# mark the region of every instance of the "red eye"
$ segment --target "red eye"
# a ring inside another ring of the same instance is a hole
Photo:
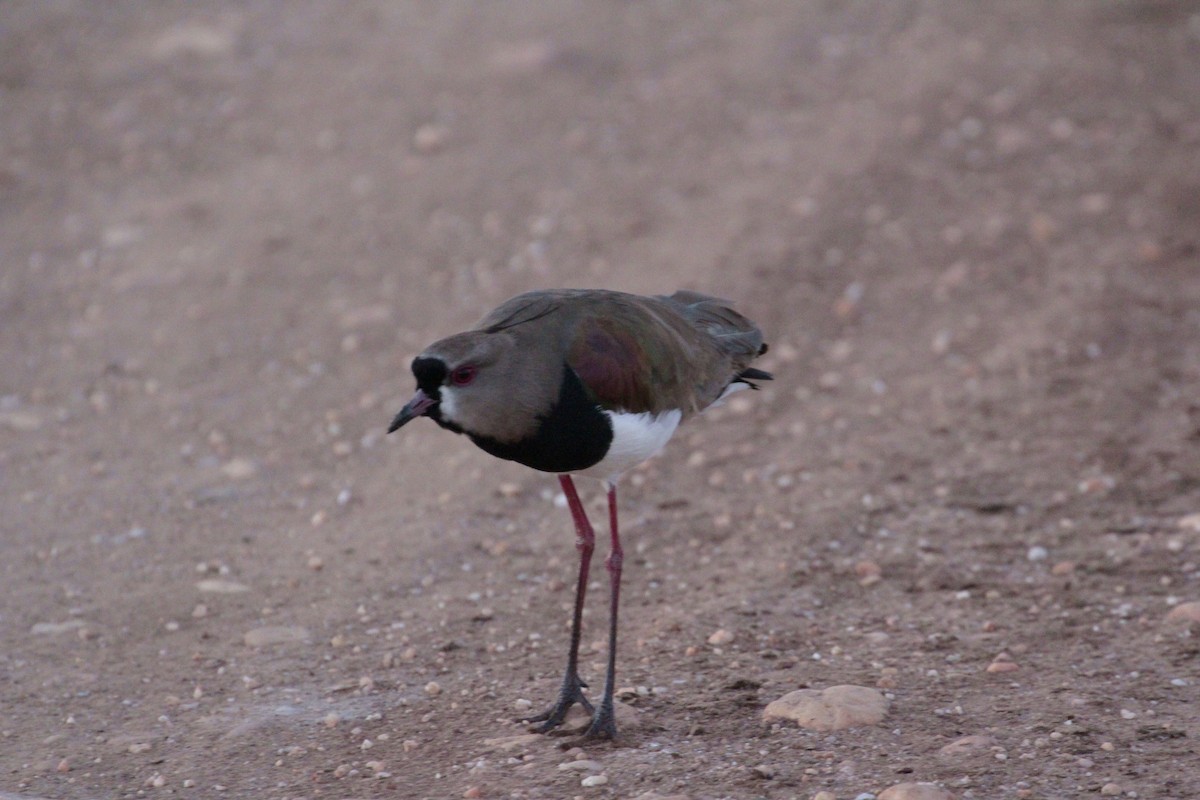
[[[474,379],[478,369],[472,365],[464,365],[453,370],[450,374],[450,380],[453,385],[458,386],[464,386],[470,384]]]

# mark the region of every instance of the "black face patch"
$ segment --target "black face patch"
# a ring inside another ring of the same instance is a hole
[[[411,369],[417,381],[418,387],[430,397],[436,400],[440,400],[440,389],[448,373],[448,368],[444,361],[438,358],[428,357],[418,357],[412,362]]]

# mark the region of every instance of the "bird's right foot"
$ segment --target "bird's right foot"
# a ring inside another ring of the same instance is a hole
[[[593,705],[581,691],[588,686],[576,674],[568,673],[565,677],[558,696],[553,705],[545,711],[536,715],[520,719],[523,723],[540,723],[531,728],[534,733],[547,733],[561,726],[565,720],[570,709],[576,704],[581,705],[589,715],[594,713]]]

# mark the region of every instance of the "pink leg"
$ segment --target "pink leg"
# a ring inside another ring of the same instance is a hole
[[[578,676],[577,666],[581,632],[582,617],[591,557],[594,550],[594,531],[587,516],[570,475],[559,475],[560,484],[567,499],[576,530],[576,547],[580,554],[580,561],[567,666],[557,700],[547,711],[524,720],[528,722],[542,722],[537,728],[537,732],[547,732],[561,725],[572,705],[579,703],[590,713],[594,708],[581,691],[587,686]]]
[[[614,738],[616,734],[614,706],[615,672],[620,583],[623,559],[623,550],[619,541],[617,503],[615,484],[608,484],[608,498],[611,538],[611,550],[605,564],[610,578],[610,617],[608,657],[604,690],[600,703],[597,707],[591,723],[583,738]]]

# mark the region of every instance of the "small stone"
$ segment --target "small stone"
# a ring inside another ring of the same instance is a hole
[[[1177,525],[1180,529],[1187,531],[1200,533],[1200,512],[1186,515],[1178,520]]]
[[[448,128],[442,125],[430,123],[420,126],[414,134],[413,143],[416,150],[424,154],[432,154],[442,149],[448,141],[450,132]]]
[[[208,613],[208,607],[204,604],[197,604],[193,609],[191,616],[197,619],[206,617]]]
[[[35,635],[55,635],[83,628],[86,624],[83,620],[73,619],[58,623],[37,623],[30,627],[30,634]]]
[[[305,628],[296,626],[266,626],[246,632],[243,637],[244,643],[251,647],[258,647],[307,641],[311,638],[309,633]]]
[[[823,790],[818,792],[812,796],[811,800],[836,800],[836,796],[831,792]]]
[[[1116,796],[1121,794],[1122,788],[1117,784],[1113,782],[1110,782],[1105,784],[1101,787],[1100,794],[1104,796]]]
[[[865,560],[856,563],[854,569],[856,576],[860,579],[875,578],[881,577],[882,571],[880,565],[873,561]]]
[[[878,796],[878,800],[955,800],[950,792],[935,784],[922,782],[908,782],[894,785],[881,792]]]
[[[402,750],[406,753],[411,752],[419,748],[420,744],[418,741],[411,739],[405,739],[402,744]]]
[[[431,681],[425,685],[424,690],[427,695],[432,696],[436,696],[440,694],[442,690],[441,686],[437,682]]]
[[[764,722],[793,721],[807,729],[821,731],[834,731],[857,726],[878,724],[887,713],[888,700],[876,689],[851,685],[837,685],[824,690],[806,689],[794,691],[774,701],[767,706],[763,714]]]
[[[1049,553],[1046,547],[1036,545],[1029,548],[1027,552],[1027,560],[1034,562],[1047,560]]]
[[[0,426],[7,427],[12,430],[22,432],[26,432],[38,430],[42,424],[41,418],[31,413],[16,411],[4,411],[0,413]]]
[[[1098,192],[1084,195],[1081,199],[1080,205],[1083,211],[1088,214],[1097,215],[1107,212],[1111,207],[1112,203],[1111,196],[1105,193]]]
[[[986,672],[991,673],[1006,673],[1019,670],[1020,666],[1014,662],[1003,660],[998,660],[993,662],[986,668]]]
[[[1169,612],[1165,618],[1167,622],[1176,623],[1200,623],[1200,602],[1193,601],[1180,604],[1176,606]]]
[[[70,762],[68,758],[64,758],[59,761],[56,767],[56,771],[60,773],[65,773],[70,771],[71,767]]]
[[[603,769],[603,765],[598,762],[590,760],[577,760],[557,765],[560,771],[574,771],[593,772],[600,773]]]
[[[1038,213],[1033,216],[1028,225],[1029,237],[1039,244],[1045,244],[1052,238],[1057,231],[1058,227],[1054,220],[1049,215],[1042,213]]]
[[[372,771],[377,772],[384,770],[385,766],[383,762],[376,760],[368,761],[363,765]]]
[[[945,745],[939,749],[939,754],[946,756],[960,756],[988,750],[995,742],[994,737],[983,735],[971,735],[965,736]]]
[[[243,458],[234,458],[223,465],[221,468],[222,473],[230,479],[239,480],[253,477],[258,471],[258,467],[253,461]]]
[[[225,594],[241,593],[249,591],[249,587],[234,581],[221,578],[214,578],[198,581],[196,586],[199,591],[208,593]]]
[[[478,786],[471,786],[464,791],[462,796],[468,800],[475,800],[483,797],[483,790]]]
[[[151,55],[160,60],[165,60],[182,55],[187,55],[205,58],[214,58],[230,53],[236,42],[235,32],[200,22],[189,21],[178,24],[157,35],[150,48]],[[105,231],[106,243],[112,237],[109,231]]]
[[[340,716],[335,712],[328,712],[323,719],[324,724],[326,727],[331,729],[336,728],[340,721]]]
[[[559,51],[551,41],[532,39],[502,44],[493,51],[489,58],[490,65],[495,71],[512,75],[523,75],[537,73],[552,64]]]
[[[586,777],[581,780],[581,786],[585,788],[590,788],[602,786],[608,783],[608,777],[602,774],[598,775],[591,775]]]
[[[502,497],[510,499],[517,497],[521,492],[521,486],[516,483],[508,483],[506,482],[499,485],[497,492]]]
[[[544,741],[545,737],[540,734],[535,734],[531,733],[518,735],[485,739],[482,743],[488,747],[508,751],[522,749],[535,745],[536,743]]]
[[[313,571],[319,571],[323,569],[324,563],[322,557],[315,555],[311,555],[307,561],[307,567]]]
[[[1076,567],[1075,561],[1061,561],[1056,563],[1055,563],[1051,569],[1051,574],[1057,576],[1064,576],[1073,573]]]
[[[717,630],[709,636],[707,640],[708,644],[715,646],[723,646],[732,642],[735,637],[734,633],[722,628]]]
[[[765,780],[770,780],[774,778],[776,774],[774,768],[764,764],[761,764],[751,768],[751,771],[755,777]]]
[[[1127,709],[1121,709],[1119,713],[1122,719],[1129,720],[1137,718],[1138,714],[1134,711]]]

